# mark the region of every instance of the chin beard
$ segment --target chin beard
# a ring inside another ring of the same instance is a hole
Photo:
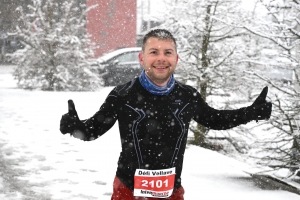
[[[152,76],[150,77],[149,77],[151,81],[157,85],[162,86],[159,84],[165,84],[163,85],[167,84],[168,80],[169,82],[170,76],[159,77],[157,76]]]

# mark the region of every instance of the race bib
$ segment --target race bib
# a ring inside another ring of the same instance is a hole
[[[146,197],[165,198],[171,196],[173,191],[175,178],[175,167],[173,168],[158,170],[154,170],[136,169],[135,175],[134,178],[134,196]]]

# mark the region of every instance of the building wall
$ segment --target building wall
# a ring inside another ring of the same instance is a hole
[[[99,5],[97,7],[88,12],[87,17],[87,26],[86,24],[87,31],[91,36],[92,41],[96,43],[100,47],[95,50],[95,57],[98,57],[105,53],[119,48],[130,47],[136,47],[136,0],[87,0],[87,7],[97,4]]]

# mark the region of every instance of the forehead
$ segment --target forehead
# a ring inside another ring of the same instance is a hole
[[[160,49],[162,48],[166,48],[170,49],[170,48],[175,50],[175,44],[173,40],[171,39],[151,37],[149,38],[148,38],[145,44],[145,48],[147,49],[152,48],[156,48]]]

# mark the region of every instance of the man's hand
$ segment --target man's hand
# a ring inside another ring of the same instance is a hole
[[[256,99],[252,105],[246,108],[246,115],[248,119],[253,120],[257,120],[255,121],[262,120],[267,120],[270,118],[272,110],[272,104],[271,102],[267,102],[266,99],[268,91],[268,87],[265,87],[260,94]]]
[[[62,134],[64,134],[68,133],[73,134],[75,130],[79,130],[82,129],[83,125],[81,121],[79,119],[77,112],[75,108],[74,102],[72,100],[68,100],[68,113],[64,114],[62,117],[60,121],[60,130]]]

